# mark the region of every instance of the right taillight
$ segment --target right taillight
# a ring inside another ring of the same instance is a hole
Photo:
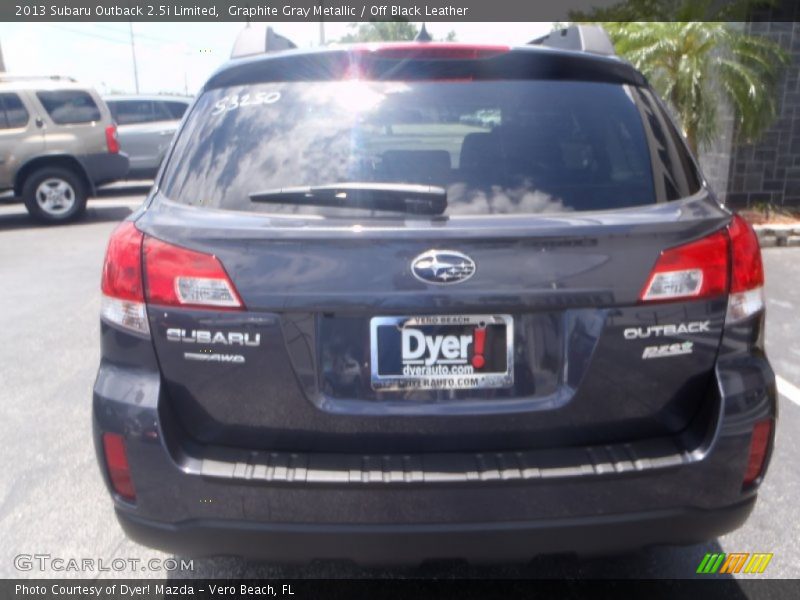
[[[764,274],[759,242],[756,234],[752,227],[740,215],[735,215],[728,228],[731,244],[731,286],[728,304],[726,323],[735,323],[741,321],[758,313],[764,309],[764,298],[763,294]]]
[[[660,255],[639,297],[640,302],[652,302],[708,298],[728,294],[728,302],[726,324],[735,323],[756,314],[764,308],[763,288],[764,274],[758,239],[752,227],[741,216],[735,215],[727,228],[690,243],[665,250]]]
[[[640,302],[669,301],[680,299],[695,299],[724,295],[728,289],[728,265],[729,241],[726,232],[720,231],[699,240],[680,246],[664,250],[660,255],[640,295]]]

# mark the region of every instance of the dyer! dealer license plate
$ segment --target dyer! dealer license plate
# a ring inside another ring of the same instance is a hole
[[[395,316],[376,317],[370,320],[371,366],[371,384],[375,390],[447,389],[480,389],[510,387],[513,383],[513,318],[508,315],[442,315],[438,316]]]

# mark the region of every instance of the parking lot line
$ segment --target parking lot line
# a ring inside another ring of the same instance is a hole
[[[776,384],[778,393],[800,407],[800,389],[796,386],[779,376],[776,376]]]

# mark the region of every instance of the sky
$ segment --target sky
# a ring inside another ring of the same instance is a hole
[[[140,93],[195,93],[214,70],[228,59],[234,41],[245,23],[226,22],[208,23],[130,23],[110,22],[88,23],[26,23],[0,23],[0,42],[7,72],[11,75],[66,75],[93,86],[102,93],[131,93],[135,91],[133,60],[130,41],[132,27]],[[455,31],[458,42],[522,44],[551,30],[552,23],[537,22],[523,23],[460,23],[436,22],[425,25],[435,38],[443,38],[450,30]],[[302,49],[319,44],[319,23],[271,22],[275,31],[290,38]],[[347,23],[325,22],[325,32],[327,41],[335,40],[350,31]]]

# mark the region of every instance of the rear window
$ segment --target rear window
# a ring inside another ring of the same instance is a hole
[[[657,119],[648,119],[639,88],[619,84],[564,81],[494,81],[480,82],[416,81],[412,82],[330,81],[270,83],[211,90],[201,96],[183,128],[161,183],[166,197],[186,204],[226,209],[329,216],[390,215],[364,206],[318,206],[291,196],[281,203],[274,198],[276,190],[342,184],[413,184],[439,187],[446,191],[445,215],[521,214],[622,208],[653,203],[659,199],[653,175],[653,161],[659,157],[647,147],[655,127],[664,127]],[[273,192],[270,202],[253,202],[249,196],[266,191]]]
[[[37,97],[55,124],[76,124],[93,122],[101,120],[101,112],[89,93],[76,90],[60,90],[58,91],[43,91],[37,92]]]

